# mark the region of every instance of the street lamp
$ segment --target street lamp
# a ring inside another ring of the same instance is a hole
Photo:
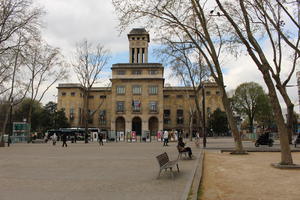
[[[202,88],[202,104],[203,120],[203,128],[202,126],[203,134],[203,147],[206,148],[206,127],[205,112],[205,88],[203,83]]]
[[[8,148],[10,146],[11,138],[10,137],[12,134],[12,127],[13,129],[12,124],[12,112],[13,102],[13,98],[11,98],[10,107],[10,121],[9,125],[10,123],[9,127],[8,140],[7,139]]]

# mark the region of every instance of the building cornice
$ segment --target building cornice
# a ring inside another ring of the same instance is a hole
[[[118,64],[113,64],[111,68],[112,69],[124,69],[141,68],[164,68],[162,64],[160,63],[116,63]]]

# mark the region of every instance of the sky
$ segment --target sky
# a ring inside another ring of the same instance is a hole
[[[133,28],[139,28],[143,26],[129,28],[129,29],[121,33],[118,31],[118,20],[110,0],[90,0],[86,1],[82,0],[33,0],[38,4],[43,7],[46,12],[42,19],[45,25],[42,31],[42,37],[51,45],[55,47],[59,47],[67,60],[71,59],[77,43],[85,39],[93,43],[100,43],[110,50],[112,55],[107,71],[108,77],[110,74],[110,68],[113,63],[128,63],[128,46],[127,33]],[[255,81],[264,87],[265,91],[267,90],[263,81],[262,76],[253,62],[246,54],[239,56],[237,59],[232,56],[227,57],[222,63],[225,67],[224,71],[225,73],[224,78],[227,91],[233,90],[240,84],[246,82]],[[298,97],[297,87],[289,87],[288,92],[292,101],[296,106],[295,111],[299,112]],[[56,101],[58,83],[53,86],[43,100],[44,104],[50,101]],[[165,69],[165,83],[169,83],[173,86],[178,85],[179,81],[171,77],[171,71],[167,66]],[[149,58],[149,62],[159,62],[159,59],[155,57],[152,52],[156,44],[151,40],[150,45]],[[70,67],[70,75],[69,79],[61,82],[78,82],[77,78]],[[290,85],[297,85],[296,76],[295,74],[290,82]],[[282,106],[284,101],[281,99]]]

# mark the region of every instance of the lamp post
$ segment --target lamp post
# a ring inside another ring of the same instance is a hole
[[[202,88],[202,104],[203,120],[203,128],[202,126],[203,134],[203,148],[206,148],[206,127],[205,112],[205,88],[203,83]]]
[[[10,117],[9,127],[8,140],[7,139],[8,148],[10,146],[11,138],[10,137],[12,134],[12,127],[13,129],[12,124],[12,112],[13,102],[13,98],[11,98],[10,107],[10,115],[9,113]]]

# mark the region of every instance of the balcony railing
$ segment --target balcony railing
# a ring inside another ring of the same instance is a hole
[[[157,110],[149,110],[149,114],[158,114],[160,112]]]

